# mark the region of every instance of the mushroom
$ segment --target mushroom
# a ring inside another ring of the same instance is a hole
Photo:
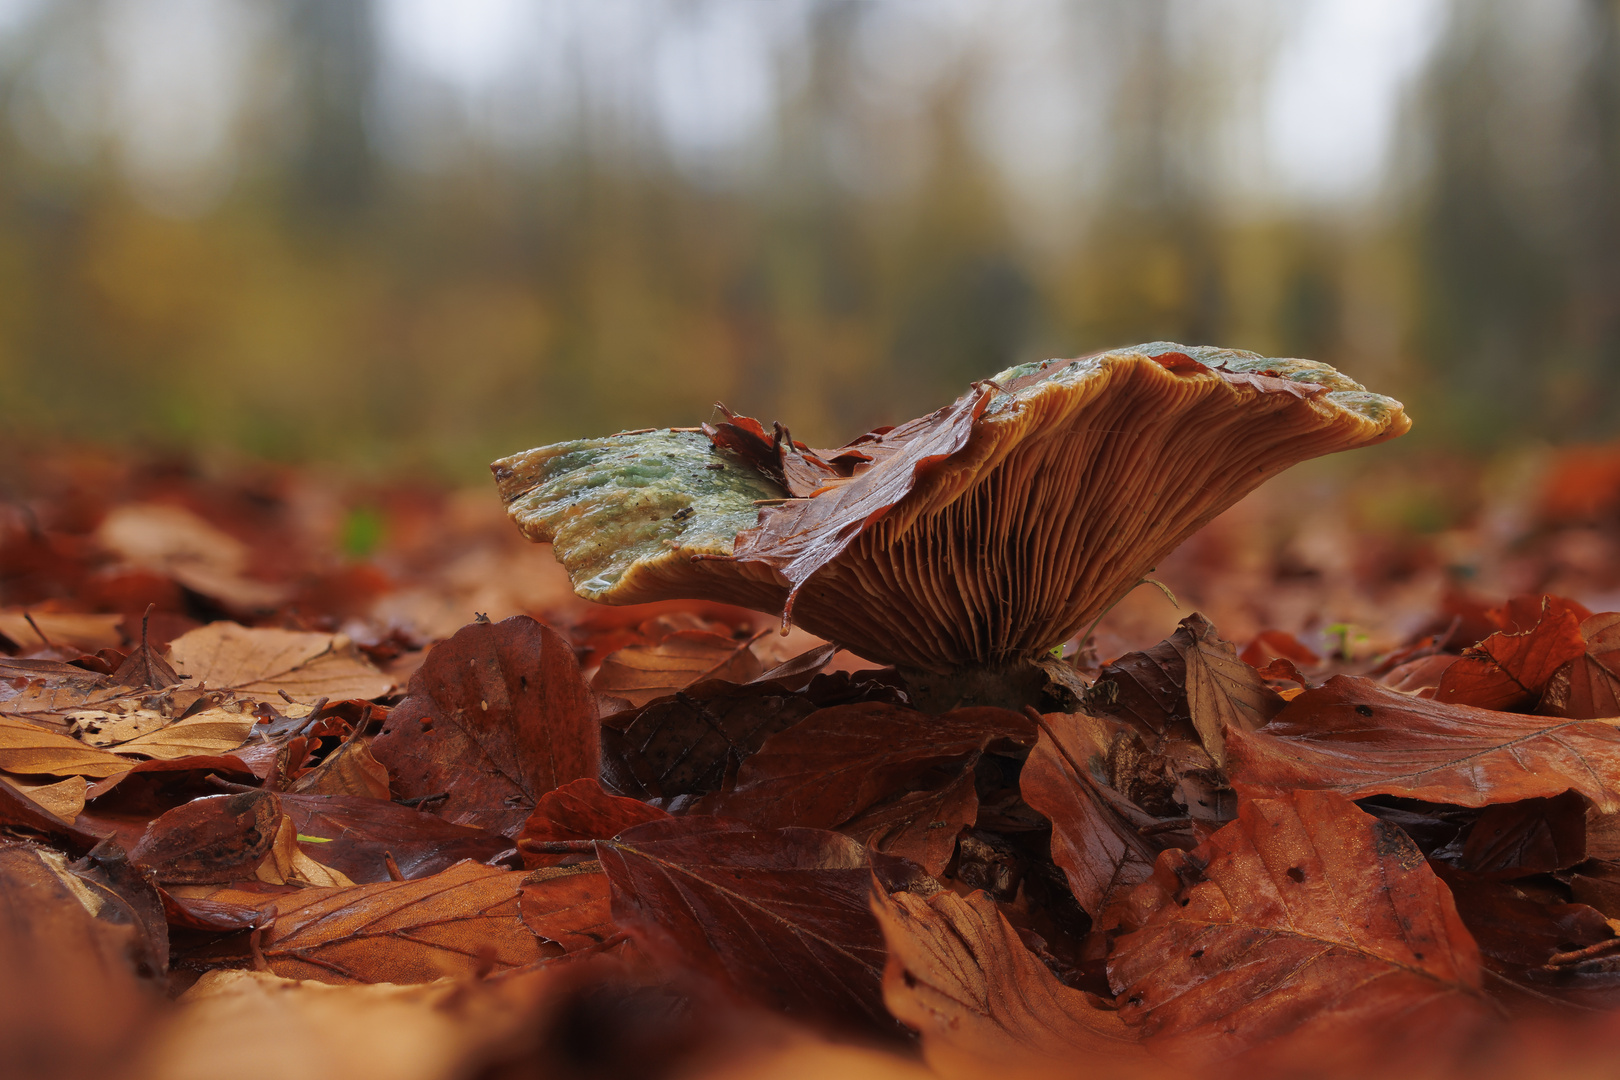
[[[1367,390],[1324,363],[1157,342],[1078,358],[1020,365],[974,385],[951,405],[899,427],[875,430],[839,450],[819,452],[730,412],[719,425],[629,432],[532,449],[495,462],[491,467],[512,518],[531,541],[550,542],[581,597],[612,604],[699,597],[772,612],[867,659],[895,665],[934,704],[1030,701],[1040,659],[1112,608],[1171,548],[1264,481],[1301,460],[1392,439],[1411,426],[1400,403]]]

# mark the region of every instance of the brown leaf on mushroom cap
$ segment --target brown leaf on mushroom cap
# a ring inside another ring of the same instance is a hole
[[[581,596],[616,604],[677,597],[708,597],[768,611],[787,611],[800,626],[874,660],[938,672],[1029,659],[1072,636],[1120,599],[1172,547],[1261,482],[1299,460],[1392,438],[1410,426],[1399,403],[1374,395],[1325,365],[1159,342],[1070,361],[1026,365],[1001,373],[934,414],[851,443],[851,475],[832,477],[810,497],[784,500],[786,489],[743,457],[695,432],[634,433],[531,450],[492,465],[510,513],[530,539],[552,542]]]
[[[924,1058],[934,1071],[948,1077],[977,1077],[1014,1069],[1017,1076],[1044,1075],[1058,1063],[1070,1071],[1078,1058],[1101,1065],[1141,1056],[1134,1037],[1116,1013],[1102,1007],[1091,995],[1064,985],[1026,947],[992,900],[981,890],[962,897],[945,890],[928,899],[905,892],[890,894],[874,889],[871,902],[889,948],[883,983],[884,1001],[897,1019],[920,1033]]]
[[[595,847],[613,890],[612,912],[620,926],[632,931],[653,956],[708,975],[748,997],[800,1019],[888,1031],[894,1028],[880,997],[885,956],[882,936],[867,904],[874,874],[886,889],[927,888],[932,881],[903,861],[868,851],[845,835],[813,829],[760,830],[738,822],[690,816],[641,825]]]
[[[464,862],[432,876],[410,881],[309,889],[279,897],[265,905],[274,918],[264,930],[260,945],[270,970],[281,976],[333,983],[417,983],[524,966],[542,958],[541,946],[519,917],[519,886],[524,874]]]
[[[450,821],[507,833],[522,825],[540,796],[563,783],[597,773],[597,725],[595,705],[568,644],[553,630],[527,616],[515,616],[500,623],[471,623],[434,648],[412,679],[408,696],[390,713],[370,749],[390,772],[399,798],[446,796],[437,811]]]
[[[1232,781],[1259,794],[1280,794],[1296,788],[1331,789],[1358,798],[1382,793],[1471,807],[1579,792],[1608,814],[1620,810],[1620,729],[1611,724],[1500,712],[1410,697],[1362,678],[1338,676],[1297,696],[1264,728],[1254,732],[1228,729],[1227,743]]]
[[[1402,1025],[1466,1023],[1482,1014],[1480,954],[1458,915],[1450,894],[1403,831],[1360,812],[1346,797],[1333,792],[1295,792],[1287,798],[1248,801],[1237,818],[1192,852],[1166,852],[1128,901],[1133,932],[1119,938],[1109,964],[1109,981],[1121,997],[1121,1017],[1171,1053],[1226,1058],[1278,1037],[1348,1022],[1366,1031],[1397,1022]]]

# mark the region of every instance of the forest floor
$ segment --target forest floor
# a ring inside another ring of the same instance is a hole
[[[1230,1060],[1247,1072],[1504,1076],[1595,1068],[1620,1050],[1620,448],[1529,453],[1487,466],[1436,456],[1286,474],[1204,528],[1155,570],[1166,590],[1139,588],[1064,655],[1090,687],[1078,712],[913,711],[901,678],[765,614],[692,601],[609,609],[577,599],[549,550],[522,541],[490,488],[349,480],[319,470],[59,447],[9,450],[0,474],[0,1060],[16,1076],[613,1077],[1036,1075],[1160,1076]]]

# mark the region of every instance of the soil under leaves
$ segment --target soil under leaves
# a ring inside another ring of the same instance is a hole
[[[1172,1075],[1220,1066],[1255,1074],[1507,1076],[1594,1065],[1620,1045],[1620,613],[1620,483],[1594,486],[1589,460],[1552,465],[1510,529],[1488,497],[1445,536],[1343,534],[1325,557],[1311,522],[1239,508],[1189,543],[1162,575],[1203,613],[1153,614],[1135,599],[1067,657],[1087,688],[1076,712],[919,711],[904,678],[802,633],[778,637],[773,616],[697,602],[602,610],[573,599],[547,552],[520,543],[488,499],[408,485],[363,488],[286,470],[226,470],[64,452],[17,457],[0,531],[0,1059],[14,1076],[339,1076]],[[387,539],[367,543],[355,522],[383,520]],[[1466,589],[1454,563],[1461,548],[1475,565]]]

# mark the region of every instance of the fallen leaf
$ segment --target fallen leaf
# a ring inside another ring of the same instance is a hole
[[[289,816],[282,815],[266,857],[257,867],[256,876],[258,880],[275,885],[283,884],[316,887],[338,887],[351,886],[356,884],[341,872],[313,859],[300,844],[302,838]]]
[[[1299,1030],[1330,1030],[1340,1022],[1371,1030],[1385,1024],[1446,1026],[1483,1015],[1480,956],[1447,891],[1404,832],[1363,813],[1339,793],[1301,791],[1286,798],[1247,800],[1236,818],[1193,852],[1166,852],[1128,901],[1134,931],[1117,939],[1109,964],[1109,980],[1121,1000],[1120,1016],[1165,1051],[1205,1062],[1226,1058]]]
[[[187,588],[241,610],[268,610],[281,603],[291,591],[284,586],[247,577],[244,572],[249,556],[248,546],[183,507],[156,503],[132,503],[112,509],[95,532],[99,544],[134,566],[151,568],[173,578]]]
[[[1257,669],[1263,669],[1271,659],[1283,659],[1295,664],[1311,667],[1321,663],[1321,657],[1302,643],[1292,634],[1280,630],[1269,629],[1260,632],[1240,654],[1241,659]]]
[[[1103,763],[1103,749],[1088,728],[1088,717],[1053,713],[1044,717],[1040,736],[1020,775],[1020,789],[1027,804],[1052,822],[1051,858],[1063,871],[1078,905],[1096,919],[1124,892],[1147,878],[1152,872],[1155,858],[1171,839],[1161,827],[1144,836],[1143,828],[1165,824],[1107,784],[1092,768]]]
[[[26,722],[0,716],[0,771],[30,775],[105,777],[129,770],[131,763],[115,754],[87,746],[79,741]]]
[[[931,881],[903,861],[874,853],[841,834],[809,829],[762,830],[722,819],[686,817],[648,823],[595,846],[612,888],[612,916],[653,956],[674,964],[676,969],[702,972],[749,998],[802,1020],[851,1025],[863,1030],[893,1031],[893,1023],[882,1005],[881,982],[885,951],[881,934],[867,905],[874,873],[884,889],[928,888]]]
[[[193,630],[170,642],[169,659],[177,673],[190,680],[191,687],[230,691],[241,698],[280,704],[282,691],[295,700],[307,704],[321,699],[374,698],[389,692],[393,681],[361,656],[346,636],[265,628],[249,628],[221,620]]]
[[[1533,708],[1557,670],[1588,652],[1576,613],[1567,607],[1555,607],[1549,603],[1534,628],[1522,633],[1499,632],[1489,636],[1443,671],[1434,700],[1497,710]]]
[[[671,694],[696,682],[711,678],[746,684],[763,672],[763,666],[751,648],[754,638],[741,641],[708,631],[688,630],[670,634],[656,643],[632,645],[618,650],[605,658],[591,684],[594,692],[624,699],[636,708]]]
[[[312,888],[277,898],[266,905],[274,920],[262,931],[261,948],[270,970],[281,976],[333,983],[417,983],[526,966],[542,957],[540,944],[519,918],[519,885],[524,874],[463,862],[438,874],[413,881],[375,883],[339,888]]]
[[[95,915],[100,900],[64,869],[55,853],[21,843],[0,843],[0,1046],[4,1046],[4,1068],[9,1076],[74,1078],[115,1075],[142,1043],[160,997],[137,973],[132,959],[139,954],[136,926]]]
[[[204,710],[186,718],[169,723],[155,731],[129,739],[111,747],[113,753],[165,760],[176,760],[191,756],[224,754],[241,747],[251,734],[257,721],[252,712],[220,707]]]
[[[1620,716],[1620,612],[1591,615],[1580,624],[1580,631],[1586,643],[1585,651],[1556,672],[1548,682],[1537,707],[1539,713],[1577,719],[1594,719]]]
[[[756,751],[769,736],[788,727],[814,712],[818,706],[808,695],[765,684],[740,685],[714,680],[696,684],[674,697],[605,719],[601,728],[602,752],[601,777],[605,785],[625,795],[643,799],[705,794],[721,788],[728,770]]]
[[[88,782],[81,776],[71,776],[58,781],[35,781],[21,777],[4,778],[4,782],[21,792],[32,802],[70,826],[84,809]]]
[[[566,640],[529,616],[515,616],[500,623],[472,623],[433,649],[411,682],[408,696],[391,712],[371,747],[374,755],[390,772],[400,798],[447,795],[437,811],[448,820],[509,835],[522,825],[542,794],[572,780],[597,774],[598,726],[594,702]]]
[[[637,800],[607,794],[595,778],[581,778],[545,794],[514,839],[527,869],[556,865],[570,857],[542,852],[537,846],[552,842],[609,839],[634,826],[669,817],[665,811]]]
[[[1284,793],[1295,788],[1330,789],[1359,798],[1376,794],[1392,794],[1426,801],[1476,807],[1578,791],[1606,813],[1620,810],[1620,730],[1609,724],[1516,714],[1411,698],[1366,679],[1338,676],[1298,696],[1265,728],[1251,733],[1228,729],[1231,779],[1259,794]]]
[[[297,779],[287,790],[297,793],[312,795],[346,795],[386,801],[390,796],[390,782],[387,770],[370,751],[370,738],[356,736],[348,739],[326,757],[319,766]]]
[[[820,710],[768,739],[740,765],[734,789],[704,797],[701,812],[744,820],[765,829],[793,826],[839,830],[856,821],[860,840],[875,839],[877,849],[914,860],[934,874],[943,873],[962,825],[972,822],[977,806],[970,775],[981,754],[993,744],[1010,751],[1032,745],[1036,732],[1029,719],[1007,710],[988,708],[961,709],[935,717],[886,703],[859,703]]]
[[[1182,620],[1176,633],[1168,640],[1183,660],[1188,714],[1201,742],[1219,767],[1225,764],[1222,728],[1233,727],[1250,732],[1275,716],[1285,704],[1252,667],[1238,658],[1233,645],[1218,638],[1214,625],[1197,613]]]
[[[1591,1009],[1611,1010],[1620,1005],[1620,971],[1599,956],[1596,963],[1559,965],[1551,962],[1561,954],[1600,950],[1620,944],[1606,916],[1586,904],[1540,903],[1509,882],[1490,881],[1437,863],[1433,869],[1452,891],[1459,914],[1479,948],[1489,977],[1484,986],[1495,996],[1519,1010],[1558,1015],[1558,1005],[1575,1005]]]
[[[522,881],[520,908],[525,925],[540,938],[554,943],[567,953],[601,945],[619,932],[611,912],[609,881],[598,860],[589,861],[540,868],[528,874]]]
[[[281,794],[282,807],[299,836],[318,838],[318,842],[306,842],[305,852],[359,884],[390,881],[386,858],[391,856],[405,880],[428,877],[464,860],[485,863],[511,848],[513,842],[488,830],[453,824],[435,815],[389,802],[354,795]]]
[[[1087,993],[1063,985],[1026,947],[992,900],[980,890],[963,897],[945,890],[927,899],[914,894],[873,891],[871,903],[889,950],[883,981],[884,1000],[892,1015],[921,1035],[923,1057],[931,1069],[945,1077],[975,1078],[997,1074],[1042,1075],[1061,1065],[1067,1073],[1079,1059],[1099,1069],[1141,1056],[1134,1037],[1117,1015]]]
[[[0,632],[26,652],[44,648],[51,645],[64,646],[90,653],[103,649],[120,647],[124,639],[119,627],[124,616],[116,614],[88,614],[36,611],[23,608],[0,609]]]
[[[467,1062],[481,1060],[522,1034],[534,1021],[527,1000],[487,986],[445,981],[422,985],[337,986],[320,982],[285,979],[267,972],[219,970],[205,973],[180,1000],[136,1075],[144,1080],[274,1080],[287,1074],[289,1060],[295,1061],[299,1080],[353,1080],[364,1077],[386,1077],[390,1080],[438,1080],[463,1073]]]
[[[1551,798],[1536,798],[1486,807],[1469,830],[1457,865],[1470,873],[1499,878],[1523,877],[1572,867],[1587,858],[1587,802],[1573,791]]]
[[[224,883],[252,879],[271,849],[284,815],[277,795],[263,790],[195,799],[160,815],[151,822],[139,843],[130,852],[130,858],[164,884]]]

